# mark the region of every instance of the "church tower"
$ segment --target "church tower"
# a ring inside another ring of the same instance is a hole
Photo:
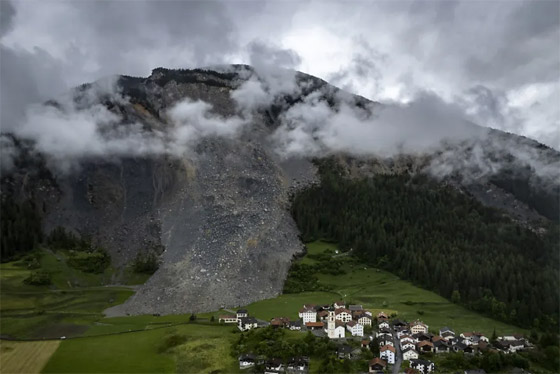
[[[336,327],[335,314],[334,310],[330,309],[329,311],[328,320],[328,330],[327,330],[329,339],[333,339],[336,338],[336,334],[335,329]]]

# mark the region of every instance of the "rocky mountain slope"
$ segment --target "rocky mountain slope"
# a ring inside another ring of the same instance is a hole
[[[283,112],[306,96],[320,93],[335,111],[341,94],[349,102],[368,111],[374,110],[378,105],[363,98],[344,93],[317,78],[298,73],[295,77],[298,94],[282,94],[268,105],[250,113],[250,125],[242,127],[235,136],[203,135],[182,155],[171,152],[149,152],[133,155],[89,156],[80,160],[79,166],[63,172],[57,169],[57,161],[43,155],[26,142],[15,140],[14,166],[2,175],[2,192],[17,200],[33,198],[44,216],[45,231],[61,226],[91,237],[109,250],[114,265],[122,269],[141,252],[157,251],[161,260],[161,267],[130,300],[109,313],[123,314],[198,312],[242,305],[279,294],[292,257],[304,249],[289,211],[289,194],[299,187],[317,181],[315,169],[309,157],[281,158],[271,144],[270,135],[278,126]],[[184,98],[212,103],[212,114],[224,118],[242,115],[231,96],[248,78],[249,67],[236,67],[223,70],[178,70],[157,69],[147,78],[119,77],[117,84],[120,100],[107,93],[95,93],[92,85],[83,85],[72,94],[77,107],[87,107],[93,100],[119,116],[122,128],[140,124],[146,133],[167,134],[172,127],[168,109]],[[495,132],[490,137],[492,145],[461,143],[449,145],[458,154],[472,155],[474,149],[482,149],[485,156],[508,164],[500,172],[485,175],[462,173],[460,167],[440,178],[446,183],[453,183],[487,204],[504,208],[517,219],[537,228],[539,220],[556,218],[558,211],[551,207],[558,199],[558,178],[554,175],[538,176],[530,162],[519,166],[509,145],[520,145],[544,157],[546,165],[557,165],[560,159],[558,152],[517,136]],[[375,173],[414,172],[432,172],[444,160],[454,162],[447,149],[443,146],[438,153],[382,158],[339,154],[341,162],[357,177]],[[501,139],[497,152],[494,139]],[[46,103],[56,107],[58,102]]]

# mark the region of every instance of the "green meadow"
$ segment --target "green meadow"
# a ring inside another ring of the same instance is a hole
[[[250,304],[247,308],[251,314],[264,319],[268,319],[278,316],[297,317],[298,310],[306,303],[315,304],[331,303],[338,300],[361,305],[365,308],[374,312],[384,311],[389,314],[396,313],[399,318],[410,320],[421,319],[435,332],[444,326],[452,327],[456,332],[471,331],[479,331],[489,336],[495,331],[499,334],[518,332],[527,334],[526,330],[488,318],[455,304],[433,292],[420,288],[392,274],[382,270],[368,267],[355,262],[352,258],[348,257],[345,266],[346,273],[342,275],[316,274],[320,283],[332,287],[332,292],[310,292],[295,294],[285,294],[273,299],[264,300]],[[313,264],[316,260],[309,258],[309,254],[317,254],[325,252],[333,254],[337,248],[334,244],[319,241],[307,244],[307,254],[302,258],[298,260],[302,263]]]
[[[96,373],[109,372],[132,373],[161,373],[184,372],[202,373],[237,372],[237,361],[229,355],[229,347],[234,335],[235,327],[229,326],[191,323],[172,327],[148,329],[144,331],[104,336],[95,336],[63,341],[43,370],[44,373]],[[167,338],[174,336],[184,336],[185,342],[162,352],[160,347]],[[143,325],[146,321],[137,319],[136,327]]]

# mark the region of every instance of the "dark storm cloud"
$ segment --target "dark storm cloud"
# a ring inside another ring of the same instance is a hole
[[[12,28],[13,24],[13,18],[15,14],[15,10],[11,2],[6,0],[7,1],[0,1],[0,37],[2,36]]]
[[[26,103],[44,100],[72,86],[112,74],[147,75],[155,67],[183,68],[239,62],[261,65],[261,71],[270,72],[273,65],[299,68],[374,100],[395,100],[407,103],[427,90],[461,106],[484,124],[535,137],[555,147],[560,127],[558,106],[560,59],[560,3],[556,1],[482,1],[314,2],[139,1],[47,1],[37,2],[22,1],[14,2],[1,1],[2,68],[0,80],[2,99],[2,129],[14,129]],[[254,104],[264,102],[254,83],[246,92],[254,94]]]

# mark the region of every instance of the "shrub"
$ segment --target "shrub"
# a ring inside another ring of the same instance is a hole
[[[155,253],[151,252],[150,253],[144,254],[139,253],[135,259],[133,265],[133,271],[137,273],[149,274],[153,274],[159,268],[159,264],[158,259]]]
[[[48,273],[44,271],[36,271],[31,273],[29,277],[25,278],[24,281],[25,284],[41,286],[39,285],[48,285],[52,284],[51,275]]]
[[[105,250],[101,248],[97,248],[94,252],[78,252],[72,251],[69,258],[68,263],[71,266],[79,270],[89,273],[100,273],[104,272],[106,268],[110,265],[110,258],[109,254]]]

